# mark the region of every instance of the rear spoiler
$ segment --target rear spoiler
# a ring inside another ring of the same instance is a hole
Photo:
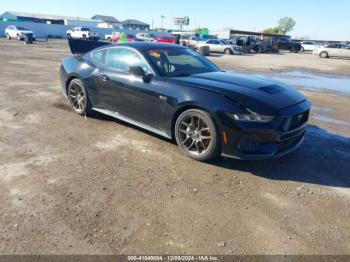
[[[93,40],[73,39],[68,39],[69,46],[72,54],[76,55],[83,54],[100,47],[110,45],[111,43],[103,41]]]

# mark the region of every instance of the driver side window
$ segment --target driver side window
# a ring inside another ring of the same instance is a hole
[[[130,67],[133,66],[138,66],[142,68],[145,72],[147,74],[148,74],[152,73],[148,65],[144,61],[140,55],[134,51],[126,48],[111,48],[113,49],[109,49],[106,55],[106,65],[112,69],[113,69],[127,73],[128,72]]]

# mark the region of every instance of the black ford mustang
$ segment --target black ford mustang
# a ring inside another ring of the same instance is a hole
[[[171,139],[175,139],[180,148],[191,158],[201,161],[207,161],[219,155],[240,159],[263,159],[280,157],[294,150],[303,142],[306,124],[309,116],[310,104],[302,94],[281,83],[258,77],[224,72],[208,60],[190,49],[181,46],[141,42],[134,43],[110,45],[97,48],[80,55],[64,59],[60,70],[63,91],[74,111],[79,114],[88,115],[95,111],[111,116]]]

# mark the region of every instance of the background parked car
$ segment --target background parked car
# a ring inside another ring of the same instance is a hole
[[[26,35],[27,34],[32,34],[33,38],[33,40],[35,40],[35,36],[34,32],[24,27],[11,25],[5,29],[5,35],[8,40],[15,39],[19,40],[24,40]]]
[[[119,42],[121,34],[121,32],[111,32],[113,33],[109,35],[105,35],[105,39],[109,41],[110,42],[115,43]],[[134,42],[136,38],[136,36],[130,34],[126,34],[127,38],[127,41],[130,42]]]
[[[251,53],[252,52],[260,54],[261,53],[267,53],[272,51],[272,46],[270,42],[262,41],[260,40],[255,36],[237,35],[235,38],[227,40],[226,42],[233,45],[237,45],[241,47],[243,52],[247,53]]]
[[[286,50],[288,51],[297,53],[301,51],[302,47],[301,44],[291,40],[287,38],[283,38],[283,37],[281,38],[277,38],[273,39],[273,45],[277,46],[278,50]]]
[[[308,51],[314,51],[317,47],[321,47],[321,45],[315,42],[311,41],[305,41],[301,42],[301,50],[300,50],[301,52]]]
[[[204,46],[208,46],[211,53],[224,53],[228,55],[234,54],[237,55],[241,55],[242,53],[242,48],[237,45],[233,45],[223,40],[218,40],[212,39],[214,40],[208,40],[204,42],[199,44],[199,47]]]
[[[195,36],[190,37],[190,38],[187,45],[194,48],[198,48],[198,45],[201,43],[205,42],[209,40],[213,40],[218,39],[218,37],[213,35],[200,35],[196,34]]]
[[[320,47],[316,48],[313,52],[314,55],[317,55],[321,57],[321,58],[338,57],[350,58],[350,48],[349,46],[344,44],[333,43],[324,47]]]
[[[100,38],[98,33],[96,32],[92,32],[89,28],[83,27],[75,27],[70,30],[67,31],[67,38],[70,39],[85,39],[85,40],[89,39],[93,40],[96,39],[98,40]]]
[[[108,40],[110,42],[118,42],[118,41],[120,37],[120,32],[113,32],[110,34],[105,35],[105,40]]]
[[[176,44],[176,39],[174,37],[168,36],[160,36],[156,38],[155,37],[154,42],[162,43],[175,44]]]
[[[154,40],[154,36],[153,38],[150,34],[146,33],[138,33],[137,35],[136,33],[136,38],[137,38],[141,40],[150,42]]]

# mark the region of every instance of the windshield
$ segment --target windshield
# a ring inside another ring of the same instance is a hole
[[[27,28],[23,27],[17,27],[18,30],[29,30]]]
[[[190,49],[186,48],[163,48],[161,49],[152,49],[146,51],[146,57],[150,62],[158,71],[161,76],[173,77],[180,76],[189,76],[193,74],[205,73],[210,72],[217,72],[221,70],[196,52]]]

